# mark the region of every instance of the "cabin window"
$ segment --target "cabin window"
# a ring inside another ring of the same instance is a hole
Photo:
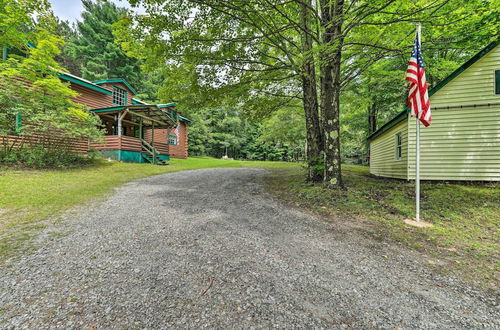
[[[395,136],[395,159],[397,160],[401,160],[402,156],[402,140],[401,133],[397,133]]]
[[[114,105],[126,105],[127,103],[128,94],[127,91],[119,87],[115,86],[113,86],[113,90],[112,95],[113,100],[112,101]]]
[[[168,135],[168,144],[171,145],[177,145],[178,140],[176,135]]]
[[[500,95],[500,70],[495,70],[495,93],[496,95]]]

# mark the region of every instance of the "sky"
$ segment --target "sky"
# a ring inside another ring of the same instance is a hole
[[[52,6],[52,8],[56,16],[63,20],[68,20],[72,23],[80,19],[80,14],[83,10],[83,6],[80,0],[49,0]],[[111,0],[116,4],[121,7],[131,8],[131,7],[126,0]]]

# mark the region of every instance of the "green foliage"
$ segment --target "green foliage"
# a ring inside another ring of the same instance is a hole
[[[294,152],[294,149],[280,143],[274,143],[271,141],[266,141],[258,140],[262,137],[263,131],[262,127],[255,125],[248,125],[247,132],[244,143],[241,149],[241,158],[252,160],[288,161],[298,160],[301,156]]]
[[[288,146],[295,149],[304,150],[305,132],[305,121],[303,113],[303,109],[299,106],[285,108],[284,107],[276,111],[267,119],[263,121],[262,128],[262,133],[260,137],[258,137],[257,142],[268,144],[279,144]]]
[[[192,111],[196,109],[225,106],[244,111],[247,117],[261,119],[270,116],[274,111],[292,104],[296,106],[301,91],[297,72],[293,70],[286,60],[287,55],[275,48],[263,43],[266,37],[257,37],[262,34],[256,27],[243,24],[239,21],[202,3],[169,1],[130,1],[131,4],[144,4],[148,15],[126,16],[114,26],[116,39],[128,54],[144,60],[147,69],[164,68],[164,75],[169,78],[162,87],[160,92],[162,101],[174,100]],[[238,1],[238,6],[247,7],[254,6],[252,2]],[[293,37],[294,30],[290,29],[289,36]],[[260,23],[264,19],[255,17]],[[264,16],[272,13],[262,12]]]
[[[302,52],[301,39],[304,33],[300,5],[309,1],[293,1],[277,2],[257,0],[218,1],[208,0],[182,2],[162,0],[130,0],[130,4],[143,4],[148,15],[126,15],[114,26],[117,40],[129,54],[142,59],[149,68],[163,67],[169,79],[161,89],[162,98],[178,100],[194,113],[197,109],[227,106],[243,111],[248,118],[266,121],[276,112],[302,103],[300,74],[303,61],[313,55],[316,72],[328,61],[334,58],[335,50],[340,46],[341,64],[340,85],[341,101],[341,136],[343,157],[360,157],[368,153],[366,142],[368,128],[366,116],[368,107],[375,107],[379,125],[402,109],[407,91],[404,74],[413,42],[416,22],[422,22],[424,55],[430,84],[435,85],[467,58],[498,36],[498,11],[494,0],[446,0],[390,1],[383,0],[341,1],[312,1],[309,9],[315,18],[306,29],[314,44],[310,52]],[[321,7],[334,4],[344,3],[344,12],[330,24],[320,25]],[[322,37],[324,30],[340,20],[341,38],[325,44]],[[281,129],[276,120],[265,124],[262,132],[272,134]]]
[[[69,21],[63,21],[56,17],[55,19],[56,23],[55,29],[54,33],[58,36],[62,38],[65,42],[61,50],[61,54],[56,57],[56,61],[68,72],[78,76],[82,76],[81,71],[81,57],[73,58],[70,53],[71,46],[69,41],[75,40],[78,36],[75,24],[70,25]]]
[[[303,166],[303,168],[313,172],[314,173],[312,176],[308,176],[308,178],[313,177],[316,175],[321,175],[324,171],[325,166],[324,165],[324,158],[322,153],[317,157],[311,158],[306,160],[306,162]]]
[[[388,28],[380,29],[369,25],[355,30],[351,37],[363,39],[362,44],[371,40],[382,40],[381,58],[366,69],[344,89],[341,101],[341,125],[342,153],[344,158],[360,157],[369,153],[366,141],[368,131],[367,108],[374,106],[379,127],[399,112],[406,106],[407,84],[404,79],[404,75],[411,50],[414,27],[413,23],[401,21]],[[439,9],[431,13],[425,11],[415,16],[414,21],[422,21],[422,44],[427,80],[432,88],[468,59],[497,37],[499,16],[493,1],[451,1],[440,3]],[[396,2],[392,5],[399,10],[407,10],[412,6],[430,6],[425,0],[406,5],[401,2]],[[364,50],[356,46],[352,46],[353,57],[356,52],[362,54]],[[374,17],[375,21],[381,23],[383,18],[379,15]],[[365,40],[364,36],[372,33],[372,37]],[[425,15],[431,15],[432,19],[424,19]]]
[[[32,18],[32,16],[37,16],[38,26],[47,27],[50,16],[49,4],[47,0],[0,0],[0,47],[10,47],[20,49],[26,47],[26,42],[31,41],[35,33],[36,22]]]
[[[23,124],[22,133],[29,135],[42,135],[55,130],[61,132],[61,135],[71,137],[97,137],[101,134],[97,128],[97,119],[91,115],[84,106],[70,100],[78,94],[58,78],[58,74],[62,69],[54,59],[59,53],[63,41],[45,29],[38,29],[32,36],[37,48],[27,48],[28,57],[11,55],[8,60],[0,62],[0,84],[3,88],[0,98],[0,105],[2,109],[0,116],[0,124],[7,126],[1,127],[5,130],[12,119],[21,112]]]
[[[6,33],[0,33],[1,42],[10,44],[9,58],[0,62],[0,85],[2,89],[0,96],[0,129],[2,133],[22,135],[41,138],[55,134],[63,138],[98,138],[101,132],[97,129],[97,118],[91,115],[85,107],[72,101],[77,94],[57,77],[62,69],[54,59],[60,52],[63,41],[49,30],[56,25],[45,1],[3,1],[0,6],[10,16],[6,19],[1,13],[2,24],[7,28]],[[44,144],[45,149],[34,149],[24,154],[18,151],[22,144],[22,140],[9,141],[2,138],[2,161],[10,163],[19,162],[36,166],[54,165],[59,166],[72,158],[65,154],[59,160],[50,149],[55,150],[52,144]],[[30,16],[36,13],[38,22],[33,21]],[[36,47],[27,47],[28,43],[36,44]]]
[[[114,3],[108,2],[96,2],[89,0],[83,0],[84,12],[82,12],[82,21],[77,23],[77,32],[75,36],[66,26],[62,28],[66,32],[61,32],[68,40],[65,50],[66,56],[70,58],[73,62],[79,65],[83,78],[93,81],[111,78],[123,78],[129,82],[133,86],[139,86],[141,83],[141,77],[139,64],[138,60],[127,56],[118,45],[114,43],[114,37],[112,33],[112,24],[118,21],[122,15],[126,14],[126,9],[117,7]]]
[[[288,135],[284,133],[266,137],[266,131],[258,124],[253,123],[247,119],[243,117],[240,111],[228,108],[217,108],[215,109],[207,109],[194,112],[190,115],[193,122],[189,129],[189,152],[193,155],[207,155],[219,158],[227,155],[230,158],[238,159],[261,160],[283,160],[288,161],[300,159],[302,154],[303,136],[297,135],[302,141],[297,141],[293,140],[297,136],[292,133]],[[296,131],[303,132],[300,127],[300,119]],[[291,124],[285,123],[291,127]],[[292,140],[286,140],[288,138]]]
[[[47,168],[65,168],[82,165],[89,164],[92,158],[90,158],[78,153],[72,152],[64,148],[56,146],[51,148],[47,148],[42,146],[25,146],[21,148],[14,148],[8,152],[0,149],[0,165],[19,167],[25,167],[38,169]]]
[[[147,73],[141,69],[142,60],[127,56],[115,41],[115,37],[112,32],[112,27],[121,17],[127,13],[127,9],[117,6],[110,2],[95,1],[83,0],[84,10],[81,20],[76,24],[70,25],[68,21],[57,20],[55,33],[66,41],[61,53],[56,59],[65,69],[71,73],[93,81],[111,78],[124,78],[139,92],[135,97],[145,102],[152,103],[158,103],[158,93],[161,87],[165,85],[165,73],[162,65],[151,68]],[[173,98],[167,97],[167,103],[172,102]]]

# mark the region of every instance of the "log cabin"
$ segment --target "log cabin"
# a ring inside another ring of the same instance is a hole
[[[134,97],[137,92],[126,80],[120,78],[91,82],[82,78],[66,73],[58,77],[70,83],[70,87],[80,94],[73,101],[89,106],[92,112],[100,118],[105,131],[104,143],[91,143],[89,147],[101,152],[104,157],[121,161],[132,162],[162,164],[172,158],[188,158],[188,127],[190,120],[180,114],[176,108],[176,103],[160,104],[148,104]]]
[[[75,152],[86,153],[93,149],[99,151],[104,157],[120,161],[141,163],[164,164],[172,157],[177,158],[188,158],[188,127],[190,120],[183,116],[177,111],[175,103],[163,104],[148,104],[134,97],[137,92],[126,80],[119,78],[92,82],[69,73],[60,73],[59,77],[62,81],[67,82],[72,90],[79,94],[72,101],[88,106],[91,112],[100,118],[105,134],[102,143],[94,143],[77,139],[65,139],[65,146],[70,150]],[[22,118],[16,118],[16,125],[20,129],[8,134],[2,134],[2,139],[9,141],[22,141],[29,144],[38,143],[36,139],[21,134]],[[55,135],[54,140],[59,139]]]

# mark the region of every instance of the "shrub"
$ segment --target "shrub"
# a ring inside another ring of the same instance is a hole
[[[20,166],[39,169],[42,168],[65,168],[73,166],[89,164],[93,158],[58,147],[52,148],[46,148],[39,146],[28,146],[30,147],[14,148],[8,152],[0,151],[0,163],[9,166]]]

